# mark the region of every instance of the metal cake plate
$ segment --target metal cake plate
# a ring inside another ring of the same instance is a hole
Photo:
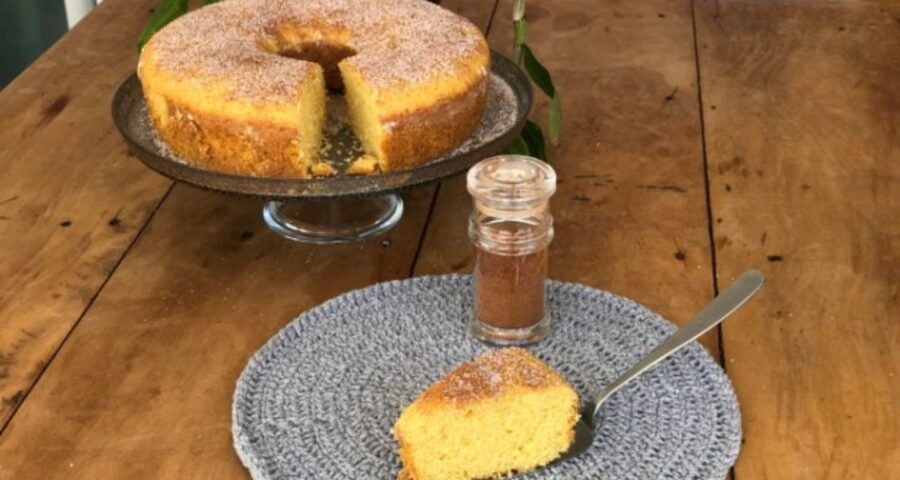
[[[131,75],[118,88],[113,99],[112,112],[114,123],[137,157],[150,168],[170,178],[198,187],[224,193],[251,196],[277,200],[318,200],[388,193],[437,181],[461,172],[486,157],[500,152],[508,146],[523,128],[533,101],[533,93],[529,79],[513,61],[496,52],[492,52],[492,75],[487,106],[482,122],[470,138],[454,150],[425,164],[409,170],[361,176],[340,175],[326,178],[296,179],[253,177],[228,174],[204,169],[174,158],[159,140],[150,122],[142,89],[136,74]],[[339,137],[335,142],[345,142]]]
[[[263,210],[263,219],[272,230],[288,239],[312,243],[340,243],[360,240],[383,233],[398,223],[403,214],[403,201],[397,191],[435,182],[459,173],[481,160],[504,150],[522,130],[533,103],[533,93],[530,81],[521,69],[507,57],[492,51],[492,69],[487,102],[482,121],[470,137],[454,150],[427,163],[408,170],[361,176],[339,175],[324,178],[294,179],[241,176],[204,169],[177,158],[158,136],[151,124],[140,82],[134,73],[117,88],[112,103],[112,115],[115,124],[135,155],[148,167],[172,179],[197,187],[222,193],[268,199]],[[334,148],[319,152],[340,171],[360,152],[358,141],[345,123],[338,121],[330,113],[329,126],[325,130],[326,143]]]

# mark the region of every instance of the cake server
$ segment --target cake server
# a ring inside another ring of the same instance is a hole
[[[755,270],[747,270],[734,283],[715,298],[690,321],[654,348],[636,364],[584,404],[581,410],[581,418],[575,428],[575,439],[571,447],[558,458],[556,462],[565,461],[578,455],[587,450],[592,444],[597,426],[598,414],[603,403],[618,391],[641,374],[690,343],[731,315],[754,295],[761,287],[765,281],[764,274]]]

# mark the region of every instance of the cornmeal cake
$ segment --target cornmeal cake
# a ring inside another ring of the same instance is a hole
[[[574,440],[574,427],[578,419],[578,395],[559,374],[522,348],[507,348],[492,351],[460,366],[432,385],[403,411],[394,428],[394,434],[400,446],[400,454],[404,467],[401,477],[416,480],[461,480],[499,477],[513,472],[525,472],[549,463],[569,448]]]
[[[326,86],[345,91],[351,125],[368,156],[352,166],[351,173],[387,172],[420,165],[458,146],[478,126],[484,109],[490,69],[490,52],[481,31],[465,18],[423,0],[228,0],[190,12],[158,31],[142,50],[138,70],[153,126],[175,154],[189,162],[204,168],[240,175],[301,178],[335,173],[317,155],[326,118]]]

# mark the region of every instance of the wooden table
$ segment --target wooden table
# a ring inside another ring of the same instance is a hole
[[[745,442],[733,476],[739,479],[900,479],[900,112],[900,5],[887,2],[757,2],[561,0],[529,3],[531,43],[553,72],[563,98],[564,126],[561,146],[550,151],[561,181],[553,205],[559,230],[552,248],[552,277],[607,289],[640,301],[675,322],[682,322],[745,268],[760,268],[770,279],[763,292],[719,331],[703,340],[733,379],[742,407]],[[109,106],[114,87],[136,67],[135,39],[156,0],[107,0],[0,94],[0,479],[248,478],[231,448],[230,403],[235,380],[253,351],[296,315],[344,291],[386,280],[426,274],[470,271],[473,261],[464,227],[470,203],[460,178],[408,193],[405,219],[387,236],[356,245],[312,246],[288,242],[263,227],[259,202],[201,192],[158,176],[132,158],[110,121]],[[443,4],[482,25],[496,49],[510,50],[510,0],[445,0]],[[546,104],[542,101],[534,117],[543,120]]]

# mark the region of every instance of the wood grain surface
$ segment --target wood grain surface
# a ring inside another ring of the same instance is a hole
[[[529,32],[535,52],[552,72],[561,95],[564,124],[559,148],[550,150],[551,160],[560,182],[552,204],[557,235],[551,247],[550,277],[561,280],[579,282],[630,297],[677,323],[689,320],[713,295],[710,250],[690,3],[661,1],[620,3],[572,0],[550,4],[528,3]],[[470,272],[474,261],[465,225],[472,206],[462,178],[442,185],[415,273]],[[511,49],[511,1],[502,0],[490,39],[492,47],[508,53]],[[715,331],[702,340],[714,355],[719,355]],[[542,123],[546,116],[542,107],[533,117]]]
[[[407,211],[399,226],[383,237],[354,245],[316,246],[288,242],[266,229],[260,217],[260,202],[217,195],[178,185],[167,198],[0,437],[0,479],[248,478],[233,450],[231,436],[231,400],[235,382],[250,356],[274,333],[300,313],[336,295],[377,282],[409,276],[433,196],[433,188],[411,191],[405,196]],[[486,28],[494,6],[491,1],[446,1],[448,5]],[[127,17],[131,5],[107,0],[104,8]],[[141,27],[136,21],[131,30],[121,29],[117,42],[132,42]]]
[[[133,35],[144,24],[154,0],[131,1],[110,1],[101,6],[0,93],[0,253],[0,431],[81,316],[169,188],[172,183],[145,168],[129,155],[111,121],[109,104],[115,87],[134,67],[138,57]]]
[[[633,298],[676,322],[684,321],[746,267],[762,268],[770,279],[762,293],[715,334],[702,340],[723,361],[741,400],[745,442],[735,470],[736,479],[900,479],[900,354],[900,91],[900,6],[887,2],[560,1],[527,3],[532,47],[552,71],[564,103],[562,145],[549,151],[561,181],[553,204],[558,235],[552,247],[551,276],[610,290]],[[471,206],[462,178],[407,193],[405,218],[389,235],[356,245],[312,246],[288,242],[268,231],[260,219],[260,203],[172,185],[129,157],[109,118],[109,103],[115,86],[135,67],[134,41],[157,0],[107,0],[0,94],[0,480],[76,478],[249,478],[231,448],[230,411],[234,382],[251,354],[295,315],[345,291],[408,275],[471,271],[472,255],[465,228]],[[487,28],[493,18],[490,40],[495,49],[511,51],[510,1],[448,0],[442,3]],[[544,123],[547,102],[541,100],[534,118]]]
[[[719,283],[727,282],[748,265],[762,266],[770,279],[760,296],[746,307],[745,319],[724,324],[726,363],[741,402],[746,442],[735,469],[737,479],[900,479],[900,266],[900,8],[897,4],[832,2],[701,2],[696,4],[700,64]]]

